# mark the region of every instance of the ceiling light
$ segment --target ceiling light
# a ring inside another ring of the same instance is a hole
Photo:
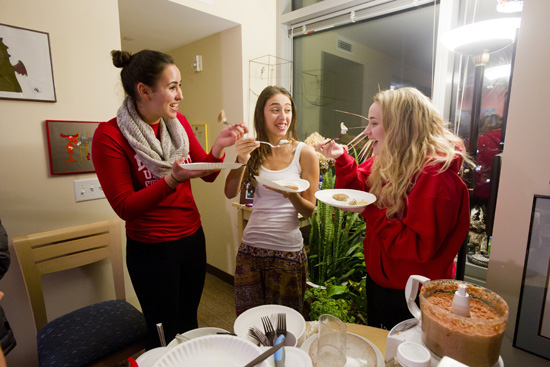
[[[499,18],[470,24],[456,28],[448,32],[441,37],[443,44],[452,51],[465,55],[476,55],[484,51],[491,53],[499,50],[515,42],[516,32],[520,25],[520,17],[516,18]]]

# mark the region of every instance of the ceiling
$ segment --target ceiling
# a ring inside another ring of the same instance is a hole
[[[202,12],[173,2],[169,0],[118,0],[122,49],[134,53],[143,49],[151,49],[166,52],[180,47],[238,25],[237,23]]]
[[[187,7],[168,0],[118,0],[122,49],[134,53],[143,49],[152,49],[166,52],[239,25],[234,22]],[[406,58],[402,64],[413,65],[427,73],[432,73],[433,29],[429,25],[433,24],[434,18],[433,7],[429,6],[396,14],[392,16],[338,29],[340,35],[350,40],[394,57]],[[484,18],[488,8],[493,18],[495,11],[494,0],[481,0],[476,18]]]
[[[118,0],[122,49],[134,53],[143,49],[150,49],[167,52],[238,25],[237,23],[178,4],[168,0]],[[424,42],[418,40],[432,39],[431,28],[419,25],[433,22],[433,11],[428,7],[426,11],[416,12],[388,18],[390,20],[369,22],[364,27],[346,27],[339,30],[340,35],[348,39],[392,56],[403,55],[408,55],[407,63],[416,65],[431,73],[432,58],[431,42]],[[416,32],[416,37],[406,37],[412,28]],[[395,43],[394,39],[404,39],[401,43]],[[418,32],[428,32],[419,37]],[[406,16],[406,21],[402,20]]]

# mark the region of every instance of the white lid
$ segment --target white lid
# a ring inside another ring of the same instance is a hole
[[[427,348],[419,344],[410,342],[404,342],[399,345],[397,349],[397,357],[398,361],[402,366],[407,367],[430,367],[431,354]]]

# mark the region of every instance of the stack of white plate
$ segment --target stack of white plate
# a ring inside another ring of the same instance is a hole
[[[252,308],[239,315],[235,321],[234,326],[234,332],[240,337],[252,341],[253,340],[248,334],[250,328],[255,326],[262,331],[264,330],[261,318],[265,316],[272,318],[271,317],[280,313],[286,314],[286,323],[287,329],[296,339],[296,346],[301,346],[305,339],[306,322],[303,316],[295,310],[289,307],[274,304],[272,305],[265,305]],[[272,324],[276,329],[276,321]],[[272,319],[276,320],[276,316]]]

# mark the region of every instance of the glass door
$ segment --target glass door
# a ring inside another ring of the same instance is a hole
[[[474,170],[465,170],[465,179],[470,191],[471,220],[468,240],[458,257],[457,268],[457,277],[484,286],[489,261],[491,239],[501,162],[504,146],[509,95],[515,50],[515,42],[505,46],[490,50],[492,39],[488,38],[484,41],[487,45],[480,47],[492,52],[481,52],[477,55],[457,53],[455,57],[451,106],[449,120],[453,122],[455,132],[463,138],[469,153],[474,158],[476,165]],[[519,18],[521,8],[514,7],[512,12],[504,10],[497,0],[476,0],[474,1],[461,1],[459,12],[459,25],[472,25],[503,18]],[[479,33],[475,42],[482,38]]]

